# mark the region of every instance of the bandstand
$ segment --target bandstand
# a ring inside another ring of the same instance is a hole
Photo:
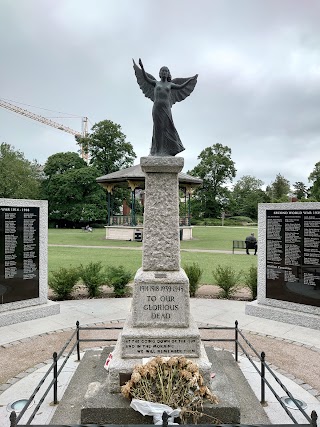
[[[138,194],[143,206],[145,185],[145,175],[141,168],[140,164],[111,173],[97,178],[97,182],[107,190],[107,207],[108,213],[106,231],[106,239],[119,240],[132,240],[141,241],[143,234],[143,215],[137,215],[135,209],[137,195]],[[184,208],[185,214],[180,216],[180,240],[188,240],[192,239],[192,232],[190,206],[191,196],[195,188],[199,187],[202,183],[201,179],[192,176],[184,173],[178,173],[179,187],[183,195]],[[113,207],[112,198],[117,188],[130,188],[131,194],[130,212],[124,212],[120,215],[113,212]]]

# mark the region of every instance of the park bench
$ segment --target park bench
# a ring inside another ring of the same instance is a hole
[[[234,253],[234,249],[246,249],[246,242],[241,240],[233,240],[233,255]]]
[[[246,242],[241,240],[233,240],[233,255],[234,253],[234,249],[246,249]],[[249,243],[248,249],[254,249],[255,247],[255,245],[251,243],[251,244]]]

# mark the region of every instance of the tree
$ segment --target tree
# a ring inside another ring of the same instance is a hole
[[[96,167],[101,176],[132,166],[136,155],[130,142],[126,142],[126,136],[122,133],[120,125],[116,124],[109,120],[105,120],[97,123],[92,127],[92,133],[88,135],[88,137],[79,139],[79,143],[81,143],[84,150],[89,156],[90,165]],[[127,189],[118,188],[113,194],[113,205],[112,212],[117,213],[124,199],[130,200],[130,191]],[[107,192],[105,196],[107,198]]]
[[[236,174],[235,165],[231,158],[231,150],[230,148],[219,143],[217,143],[203,150],[198,157],[200,162],[189,174],[200,177],[203,181],[203,186],[195,192],[195,198],[200,201],[202,214],[205,217],[216,217],[220,215],[221,209],[225,208],[228,201],[228,190],[225,186],[227,183],[232,181]]]
[[[290,190],[290,182],[286,179],[279,173],[276,177],[275,181],[269,186],[267,186],[266,191],[266,192],[270,198],[271,202],[286,202],[288,201],[288,197]]]
[[[49,219],[64,225],[105,221],[106,215],[105,192],[102,187],[97,184],[96,179],[100,174],[97,168],[89,166],[75,153],[58,153],[49,157],[45,165],[44,170],[48,173],[47,178],[43,183],[43,190],[44,196],[49,200]]]
[[[293,184],[294,190],[294,194],[297,198],[298,200],[305,199],[308,197],[308,190],[306,186],[303,182],[296,182]]]
[[[28,199],[38,199],[40,196],[40,183],[41,169],[39,164],[34,159],[33,163],[26,159],[21,151],[15,150],[13,146],[5,143],[1,143],[0,148],[0,198],[15,198],[19,199],[23,198]]]
[[[309,176],[308,179],[312,184],[311,188],[310,189],[310,196],[316,200],[319,201],[320,199],[320,162],[317,162],[315,165],[314,169]]]
[[[75,152],[61,152],[53,155],[48,158],[45,165],[43,170],[46,175],[50,177],[56,174],[61,174],[69,170],[81,168],[87,166],[86,162]]]
[[[237,183],[234,186],[231,199],[231,208],[234,214],[241,216],[247,216],[256,219],[258,215],[258,203],[265,203],[269,201],[269,199],[265,192],[262,189],[263,182],[259,179],[252,176],[246,175],[239,179]]]
[[[109,120],[105,120],[95,124],[92,128],[92,132],[87,138],[83,138],[79,140],[83,145],[84,149],[89,155],[90,161],[90,165],[94,166],[99,170],[102,175],[105,175],[133,165],[133,162],[136,157],[131,143],[125,141],[126,137],[121,130],[121,126]]]

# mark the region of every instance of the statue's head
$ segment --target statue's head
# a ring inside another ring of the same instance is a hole
[[[162,78],[162,76],[165,76],[168,81],[171,81],[171,76],[169,68],[165,66],[161,67],[161,68],[159,72],[159,77]]]

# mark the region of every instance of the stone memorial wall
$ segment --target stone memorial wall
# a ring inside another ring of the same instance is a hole
[[[259,204],[258,227],[258,291],[257,300],[246,305],[246,314],[268,318],[318,329],[320,329],[320,203],[296,203]]]
[[[60,305],[48,300],[48,206],[47,201],[16,199],[0,199],[0,326],[7,325],[59,313]]]

